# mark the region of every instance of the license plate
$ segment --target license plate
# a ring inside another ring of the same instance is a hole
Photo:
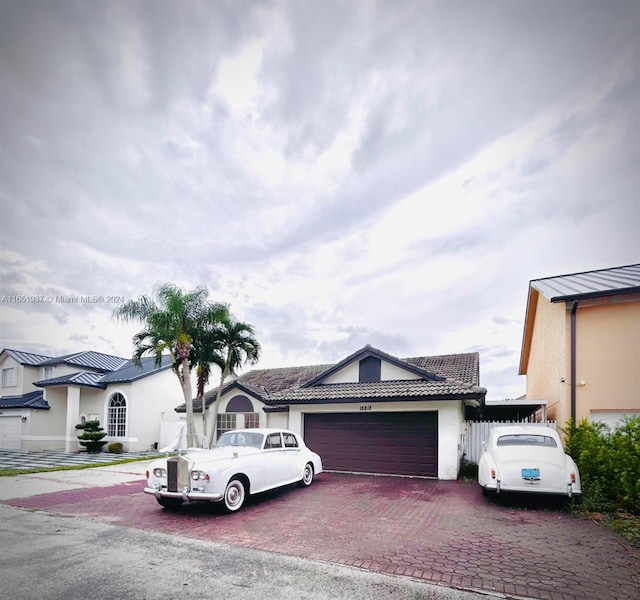
[[[522,476],[524,479],[531,480],[536,480],[540,478],[540,470],[537,468],[523,468],[522,471]]]

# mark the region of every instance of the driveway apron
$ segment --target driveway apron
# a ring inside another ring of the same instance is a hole
[[[173,512],[160,508],[152,497],[142,494],[143,480],[107,487],[66,491],[7,501],[6,504],[115,524],[348,565],[371,571],[393,574],[450,586],[529,598],[556,600],[600,599],[615,600],[640,598],[639,553],[611,531],[594,522],[576,518],[564,512],[541,507],[504,506],[485,499],[476,483],[324,473],[307,490],[292,486],[252,498],[240,512],[227,516],[218,505],[193,503]]]

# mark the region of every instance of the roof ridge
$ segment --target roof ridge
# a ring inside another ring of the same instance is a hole
[[[602,272],[628,268],[633,267],[640,267],[640,263],[632,263],[632,264],[596,269],[581,271],[572,273],[568,273],[532,279],[531,282],[566,277],[578,276],[583,275],[594,273],[602,273]]]

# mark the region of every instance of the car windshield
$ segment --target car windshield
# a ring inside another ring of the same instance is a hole
[[[232,446],[236,447],[241,446],[245,446],[259,448],[263,447],[262,446],[264,434],[247,432],[228,432],[221,435],[216,444],[216,447],[227,447]]]
[[[497,446],[532,446],[557,447],[556,441],[550,436],[530,434],[511,434],[500,436],[497,441]]]

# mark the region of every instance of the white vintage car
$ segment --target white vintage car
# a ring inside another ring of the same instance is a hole
[[[497,426],[491,429],[478,466],[478,481],[485,492],[531,492],[572,496],[581,494],[581,485],[578,469],[572,458],[565,453],[559,435],[554,428],[533,424],[524,424],[509,426]]]
[[[223,502],[227,511],[234,512],[241,508],[247,496],[297,482],[304,486],[310,486],[313,480],[323,469],[321,458],[306,446],[301,436],[291,431],[274,429],[245,429],[229,431],[221,435],[215,447],[211,449],[193,449],[184,454],[154,461],[147,471],[147,485],[144,492],[155,496],[159,504],[168,508],[176,508],[184,502],[198,501]]]

